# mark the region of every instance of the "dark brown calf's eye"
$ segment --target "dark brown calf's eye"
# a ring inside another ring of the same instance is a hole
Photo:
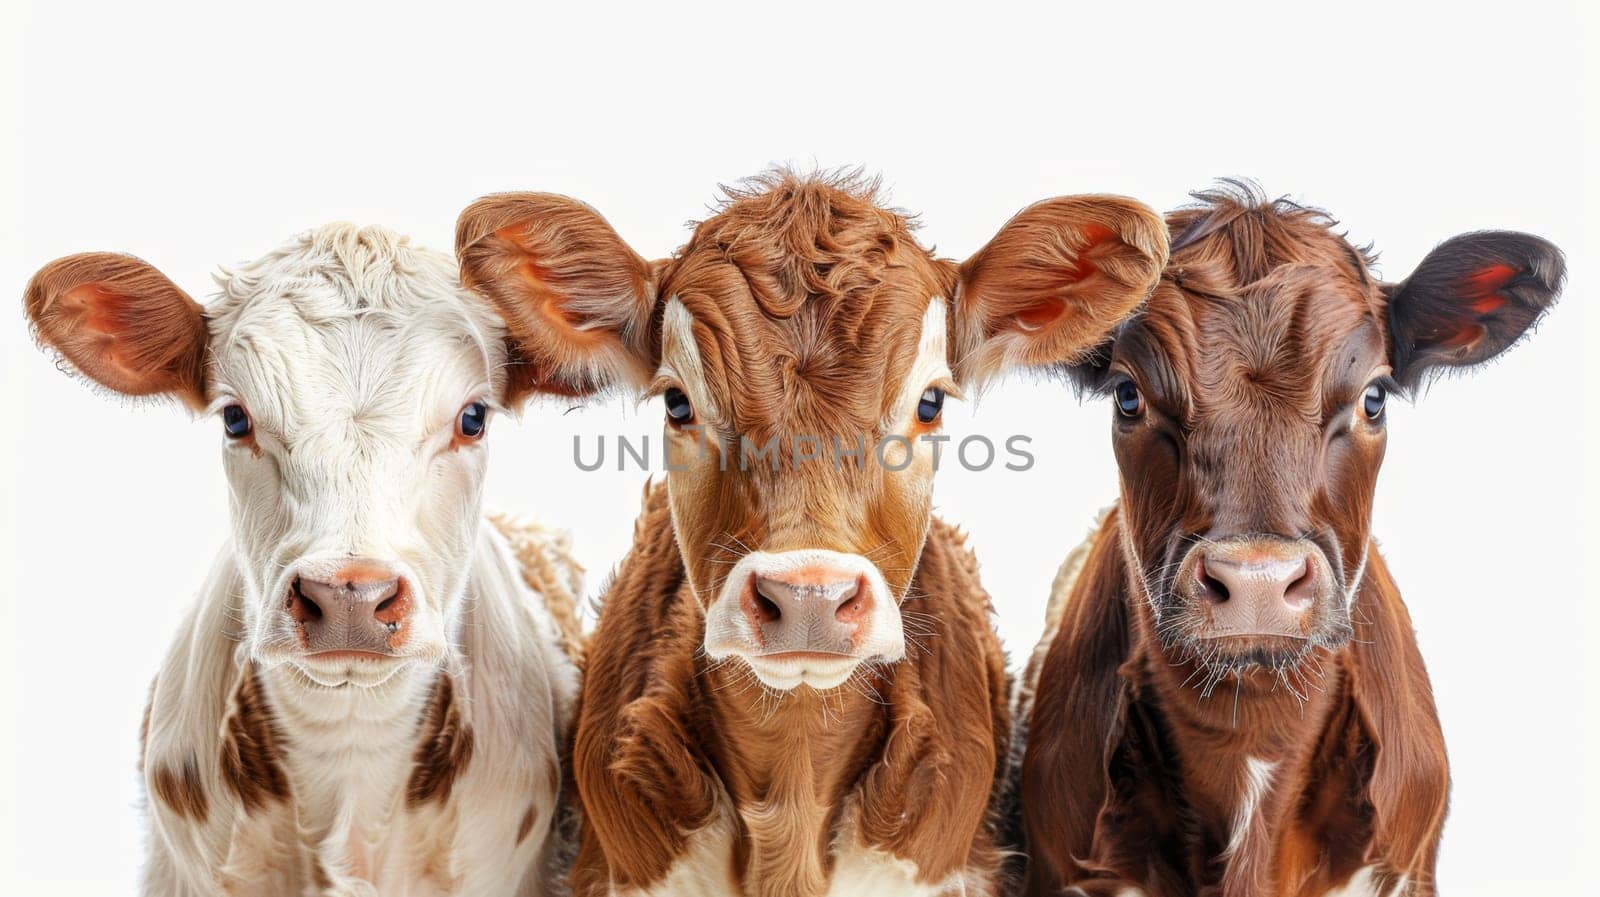
[[[1378,420],[1382,415],[1385,408],[1388,391],[1382,383],[1373,383],[1368,386],[1363,395],[1362,404],[1363,413],[1370,420]]]
[[[920,398],[917,409],[917,420],[924,424],[931,424],[936,420],[941,412],[945,397],[945,393],[941,388],[931,387],[924,392]]]
[[[225,432],[229,439],[242,439],[250,435],[252,427],[248,414],[239,404],[229,404],[222,409],[222,416]]]
[[[1140,392],[1135,384],[1130,380],[1124,379],[1117,384],[1113,392],[1113,397],[1119,415],[1126,418],[1135,418],[1141,415],[1144,409],[1144,401]]]

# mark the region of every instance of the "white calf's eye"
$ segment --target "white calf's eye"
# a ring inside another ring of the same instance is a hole
[[[248,413],[239,404],[229,404],[222,409],[222,416],[225,432],[228,438],[234,440],[243,439],[251,434],[252,426]]]
[[[931,424],[937,419],[941,412],[945,397],[945,391],[937,387],[930,387],[922,394],[917,407],[917,420],[924,424]]]
[[[480,438],[485,433],[488,410],[487,405],[479,400],[465,405],[458,416],[457,427],[457,434],[464,439],[473,440]]]

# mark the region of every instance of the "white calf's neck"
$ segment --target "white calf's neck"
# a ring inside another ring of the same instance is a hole
[[[288,795],[249,807],[229,786],[222,758],[239,682],[253,669],[243,645],[229,636],[226,623],[237,611],[239,577],[231,549],[225,549],[154,685],[143,766],[150,792],[151,852],[144,893],[170,895],[300,893],[291,889],[324,880],[348,893],[465,895],[538,895],[552,880],[543,866],[559,845],[551,827],[560,790],[560,744],[570,720],[577,684],[576,669],[560,647],[555,625],[540,598],[524,586],[506,542],[484,522],[472,559],[461,625],[442,667],[404,672],[373,691],[308,685],[289,664],[258,672],[261,692],[277,738]],[[471,753],[444,797],[417,802],[408,798],[438,676],[449,676],[462,726],[471,730]],[[202,820],[169,805],[154,782],[164,771],[191,768],[208,805]]]

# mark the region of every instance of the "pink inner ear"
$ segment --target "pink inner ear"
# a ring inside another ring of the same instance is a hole
[[[1098,269],[1088,257],[1101,247],[1116,240],[1116,234],[1111,228],[1096,224],[1082,226],[1081,232],[1085,244],[1077,251],[1075,268],[1068,282],[1076,282],[1094,275]]]
[[[65,292],[61,298],[62,304],[70,309],[82,327],[96,333],[114,337],[119,327],[120,306],[126,299],[100,284],[92,283],[77,286]]]
[[[1060,286],[1070,286],[1079,283],[1098,273],[1098,269],[1089,256],[1103,245],[1116,241],[1116,233],[1108,227],[1096,224],[1083,225],[1080,231],[1084,243],[1077,251],[1071,264],[1061,266]],[[1014,318],[1023,329],[1031,331],[1042,329],[1060,317],[1067,308],[1061,297],[1053,293],[1043,299],[1024,308],[1014,314]]]
[[[1486,328],[1480,324],[1473,323],[1464,325],[1452,335],[1438,343],[1440,347],[1452,349],[1470,346],[1478,342],[1486,334]]]
[[[1462,292],[1469,301],[1469,306],[1478,316],[1492,312],[1506,304],[1507,300],[1500,292],[1513,278],[1522,273],[1522,269],[1505,263],[1497,263],[1478,270],[1467,277],[1462,285]]]
[[[1468,278],[1472,290],[1477,293],[1492,292],[1497,291],[1503,287],[1515,276],[1520,273],[1522,269],[1505,263],[1500,263],[1488,266],[1473,273]]]

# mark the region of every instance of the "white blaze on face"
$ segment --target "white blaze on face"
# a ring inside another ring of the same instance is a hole
[[[922,396],[930,387],[949,388],[954,380],[948,361],[947,304],[942,298],[934,297],[927,306],[922,320],[917,352],[882,423],[883,433],[900,436],[905,440],[887,440],[883,454],[884,464],[892,470],[905,466],[903,473],[914,477],[919,488],[932,489],[934,443],[921,437],[929,431],[926,426],[918,427],[916,415]],[[906,452],[909,448],[911,456],[909,465]],[[946,454],[941,452],[941,464]]]
[[[694,334],[694,317],[677,297],[672,297],[666,303],[663,310],[662,357],[657,376],[673,380],[681,386],[696,410],[697,418],[709,421],[718,419],[719,404],[709,391],[705,383],[701,356]]]
[[[503,325],[490,309],[459,287],[454,258],[417,247],[385,229],[332,224],[219,278],[223,296],[208,309],[210,352],[208,379],[215,410],[237,403],[251,416],[252,438],[225,442],[225,469],[230,486],[234,542],[246,585],[245,622],[250,649],[270,663],[296,648],[294,626],[283,611],[296,569],[331,569],[352,558],[380,562],[405,578],[413,608],[404,652],[417,657],[441,656],[449,640],[477,530],[485,460],[482,443],[456,440],[456,424],[463,406],[476,400],[492,404],[500,393],[505,355]]]

